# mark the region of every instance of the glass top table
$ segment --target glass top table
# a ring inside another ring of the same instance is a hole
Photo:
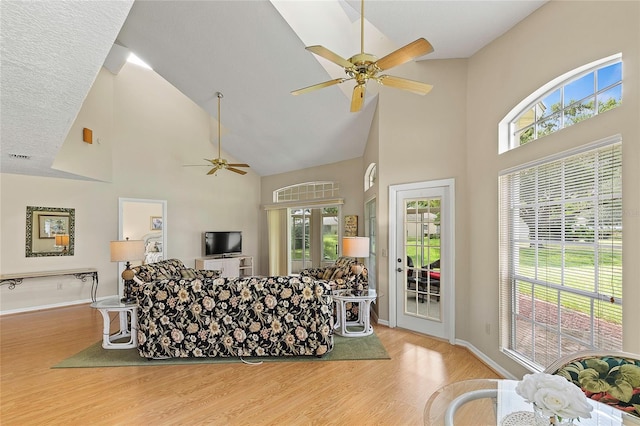
[[[527,402],[514,391],[518,381],[497,379],[474,379],[449,384],[439,389],[430,397],[425,406],[423,419],[425,426],[460,425],[492,425],[509,426],[533,424],[533,412],[531,404]],[[640,419],[605,404],[589,399],[589,403],[594,407],[590,418],[582,418],[574,423],[577,426],[640,426]]]

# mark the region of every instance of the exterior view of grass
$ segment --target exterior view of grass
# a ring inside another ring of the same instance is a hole
[[[407,237],[405,244],[406,255],[412,258],[414,266],[419,267],[433,262],[440,259],[441,255],[440,238],[424,238],[424,242],[414,237]]]
[[[613,250],[602,245],[603,249],[598,256],[596,269],[596,258],[592,249],[576,247],[546,246],[538,249],[538,257],[536,269],[536,249],[532,247],[520,247],[519,252],[519,258],[516,267],[517,275],[539,282],[548,282],[561,288],[557,289],[518,280],[517,290],[519,294],[530,295],[533,287],[535,299],[550,302],[556,304],[559,296],[561,308],[575,311],[591,315],[593,299],[577,293],[605,294],[621,300],[622,292],[622,255],[619,242],[615,242],[618,246]],[[593,317],[617,324],[622,324],[622,306],[608,301],[595,301],[593,308]]]

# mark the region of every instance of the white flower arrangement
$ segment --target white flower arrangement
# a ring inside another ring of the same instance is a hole
[[[519,382],[515,389],[517,394],[524,398],[527,402],[532,403],[541,411],[544,416],[552,417],[556,416],[560,420],[564,419],[591,418],[591,412],[593,408],[588,401],[582,390],[564,378],[560,376],[543,373],[526,374],[521,382]]]

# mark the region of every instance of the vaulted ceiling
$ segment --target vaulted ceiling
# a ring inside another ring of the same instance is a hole
[[[228,132],[223,139],[223,149],[240,161],[248,163],[259,175],[269,175],[359,157],[363,153],[376,105],[378,90],[395,90],[369,82],[364,107],[358,114],[349,112],[353,81],[294,97],[290,91],[345,75],[340,67],[305,50],[305,46],[319,44],[346,58],[360,52],[360,1],[343,0],[301,1],[137,1],[131,6],[130,2],[2,2],[1,172],[37,175],[71,177],[50,167],[97,74],[115,41],[120,51],[131,51],[148,63],[156,72],[213,116],[217,117],[217,91],[224,93],[222,124]],[[468,58],[541,6],[547,0],[483,1],[424,1],[373,0],[365,2],[365,51],[380,57],[423,36],[434,46],[435,52],[417,60]],[[387,73],[402,77],[401,67]],[[29,161],[10,154],[31,156]],[[405,91],[405,96],[418,96]]]

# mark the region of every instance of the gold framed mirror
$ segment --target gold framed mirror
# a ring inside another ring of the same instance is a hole
[[[44,207],[26,206],[26,246],[25,251],[26,257],[67,256],[74,256],[75,229],[75,209],[70,208]]]

